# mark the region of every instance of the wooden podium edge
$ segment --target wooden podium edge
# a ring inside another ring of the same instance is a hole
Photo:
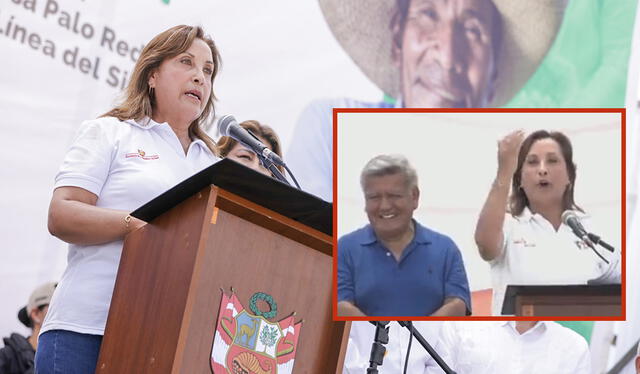
[[[189,333],[189,327],[191,323],[192,310],[197,299],[197,291],[199,275],[203,267],[202,257],[204,257],[209,235],[211,218],[214,213],[215,206],[214,205],[218,198],[218,188],[214,188],[210,185],[198,192],[197,195],[202,196],[203,194],[208,195],[204,215],[205,219],[202,222],[200,241],[196,250],[196,257],[194,263],[194,270],[189,284],[188,293],[179,335],[176,343],[177,351],[174,360],[171,373],[179,373],[183,366],[183,362],[186,343]]]
[[[333,256],[333,239],[332,237],[278,213],[263,207],[230,192],[213,185],[207,187],[215,190],[217,197],[215,205],[219,208],[255,224],[257,224],[270,230],[309,247],[318,250],[327,255]],[[268,220],[260,219],[267,216]]]

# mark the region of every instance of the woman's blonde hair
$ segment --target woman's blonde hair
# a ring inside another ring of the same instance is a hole
[[[271,148],[271,151],[275,153],[282,158],[282,152],[278,135],[275,132],[272,128],[257,121],[253,120],[248,120],[238,124],[243,128],[251,131],[254,135],[267,141],[268,144],[264,144]],[[223,158],[227,156],[238,142],[232,138],[227,136],[224,136],[219,139],[217,144],[220,156]],[[277,165],[279,170],[284,173],[284,167]]]
[[[174,57],[188,50],[196,38],[205,42],[211,50],[213,61],[213,71],[211,75],[212,86],[221,64],[221,59],[214,41],[198,26],[179,25],[171,28],[155,36],[143,49],[137,61],[124,94],[123,102],[103,115],[115,117],[122,121],[129,119],[139,120],[145,117],[151,118],[156,102],[149,84],[149,79],[165,59]],[[215,96],[213,89],[201,115],[189,125],[189,137],[203,140],[208,147],[214,154],[218,155],[217,147],[213,139],[208,136],[201,126],[206,121],[210,114],[215,114],[214,107]]]

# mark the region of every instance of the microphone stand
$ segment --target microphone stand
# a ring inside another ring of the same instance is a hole
[[[270,160],[261,154],[255,153],[261,162],[263,166],[269,170],[272,174],[274,178],[290,186],[292,186],[283,174],[282,174],[273,161]],[[300,186],[288,167],[283,162],[282,165],[286,169],[299,190],[301,190]]]
[[[275,179],[276,179],[290,186],[290,184],[274,163],[270,160],[267,159],[267,158],[260,154],[256,153],[262,164],[269,170],[270,170]]]
[[[574,235],[583,241],[599,258],[607,264],[611,264],[595,247],[596,244],[600,244],[609,251],[613,252],[613,247],[602,241],[599,236],[589,233],[585,229],[580,230],[576,228],[569,225]]]
[[[589,241],[585,241],[588,247],[603,261],[607,264],[610,264],[610,262],[601,255],[595,247],[593,243],[592,243],[590,239]]]
[[[262,163],[267,169],[271,171],[274,178],[290,186],[292,185],[288,181],[273,162],[262,155],[256,153]],[[283,162],[282,166],[285,168],[299,190],[302,190],[295,177],[289,168]]]
[[[388,343],[389,339],[388,333],[389,329],[388,325],[390,321],[368,321],[376,326],[376,330],[371,350],[370,359],[370,365],[367,369],[367,374],[378,374],[378,366],[383,364],[384,356],[386,352],[386,349],[384,345]]]
[[[597,235],[587,232],[580,223],[576,213],[570,210],[566,210],[561,214],[562,223],[568,226],[574,234],[574,235],[580,239],[603,261],[607,264],[611,263],[595,248],[595,245],[599,245],[613,253],[614,249],[612,246],[605,242]]]
[[[429,344],[419,331],[415,330],[411,321],[397,321],[400,325],[410,330],[410,332],[419,342],[436,362],[443,371],[448,374],[456,374],[446,363],[439,355]],[[407,356],[407,363],[408,361],[408,354]]]
[[[286,178],[280,171],[277,167],[272,160],[270,160],[261,153],[260,153],[248,146],[258,157],[263,165],[269,170],[270,170],[274,178],[290,186],[291,185]],[[288,172],[295,184],[298,189],[301,189],[297,181],[289,169],[283,161],[282,165]],[[256,141],[260,143],[262,141],[254,134],[250,130],[246,130],[250,136],[252,136]]]
[[[597,245],[601,246],[607,250],[613,253],[615,251],[614,247],[610,245],[601,239],[600,236],[596,235],[592,233],[587,233],[587,235],[590,241]]]

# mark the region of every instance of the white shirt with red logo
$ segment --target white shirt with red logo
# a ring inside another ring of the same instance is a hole
[[[507,213],[503,229],[503,242],[501,254],[490,262],[493,287],[492,310],[493,315],[501,315],[505,292],[507,285],[567,285],[586,284],[590,280],[597,280],[602,283],[620,283],[620,253],[619,249],[613,254],[599,247],[595,248],[610,262],[609,266],[603,261],[581,240],[575,236],[568,226],[562,223],[557,231],[541,214],[534,214],[526,207],[522,214],[514,218]],[[582,214],[581,221],[584,227],[589,231],[589,220]]]
[[[160,124],[148,119],[137,122],[132,120],[122,121],[112,117],[104,117],[98,119],[86,121],[81,125],[56,177],[54,188],[66,186],[80,187],[98,196],[96,206],[118,210],[133,211],[190,176],[211,165],[219,160],[200,139],[192,141],[186,154],[175,133],[167,123]],[[41,333],[49,330],[60,329],[81,333],[103,335],[122,249],[124,241],[120,240],[100,245],[69,245],[68,264],[53,296]]]

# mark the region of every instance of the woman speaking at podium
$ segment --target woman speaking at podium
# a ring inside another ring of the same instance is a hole
[[[122,102],[100,118],[84,122],[66,155],[56,178],[49,213],[48,227],[52,234],[69,243],[68,264],[51,302],[41,333],[36,358],[36,369],[39,373],[93,373],[97,362],[125,235],[143,226],[144,222],[130,216],[130,212],[195,173],[219,160],[215,143],[200,126],[214,110],[212,85],[220,66],[220,57],[214,42],[200,27],[176,26],[157,35],[144,48],[136,64]]]
[[[574,201],[576,173],[570,140],[561,132],[536,131],[524,138],[524,132],[519,130],[506,135],[498,144],[498,167],[497,174],[479,217],[475,232],[475,240],[482,258],[490,263],[493,287],[492,311],[494,315],[500,315],[506,288],[508,284],[585,284],[590,280],[601,282],[620,283],[619,251],[611,256],[608,264],[595,253],[586,242],[576,236],[562,220],[563,212],[572,211],[580,220],[584,226],[588,228],[587,216]]]

